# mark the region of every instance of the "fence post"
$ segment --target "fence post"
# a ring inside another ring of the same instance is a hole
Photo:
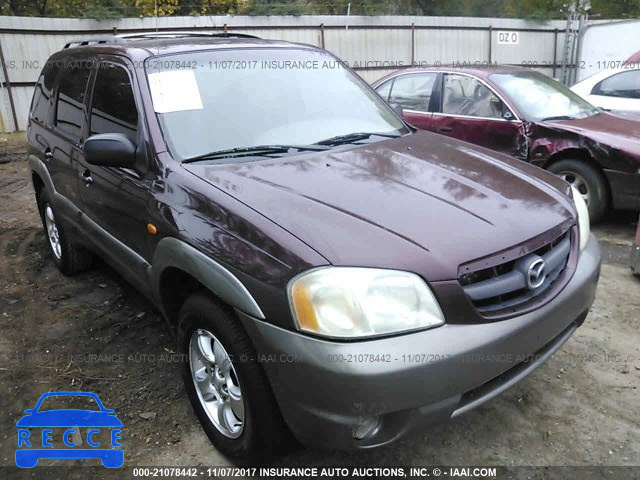
[[[554,45],[553,62],[553,66],[552,75],[554,79],[556,75],[557,55],[557,51],[558,33],[558,29],[557,27],[554,31]]]
[[[488,51],[488,63],[491,64],[492,60],[492,33],[493,29],[491,24],[488,29],[489,36]]]
[[[412,22],[411,27],[411,67],[415,66],[415,23]]]
[[[321,48],[325,49],[325,37],[324,24],[322,23],[320,24],[321,38]]]
[[[1,43],[0,44],[0,62],[2,65],[2,70],[4,78],[10,105],[14,126],[14,130],[18,132],[18,123],[15,105],[9,77],[4,55]]]

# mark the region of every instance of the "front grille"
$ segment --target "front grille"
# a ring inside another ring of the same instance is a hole
[[[478,312],[484,315],[493,315],[508,309],[512,310],[526,303],[547,291],[567,267],[572,245],[571,230],[567,230],[552,241],[547,243],[533,251],[509,261],[486,268],[474,271],[467,271],[460,275],[459,279],[464,291]]]

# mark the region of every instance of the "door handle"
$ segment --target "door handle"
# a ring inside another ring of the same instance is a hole
[[[47,148],[44,152],[44,157],[46,161],[50,161],[53,157],[53,153],[50,148]]]
[[[441,127],[437,129],[437,132],[442,133],[448,133],[452,132],[452,127]]]
[[[84,180],[87,185],[87,186],[92,183],[93,183],[93,179],[92,179],[90,170],[89,169],[85,169],[80,173],[80,177]]]

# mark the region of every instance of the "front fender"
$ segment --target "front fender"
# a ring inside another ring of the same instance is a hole
[[[183,271],[196,279],[225,303],[253,317],[264,320],[265,316],[253,297],[237,277],[224,266],[185,242],[172,237],[164,237],[158,244],[154,252],[149,272],[150,282],[157,298],[158,304],[163,305],[160,296],[160,280],[163,272],[168,268],[173,267]]]

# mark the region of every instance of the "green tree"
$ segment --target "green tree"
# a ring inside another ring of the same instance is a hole
[[[595,16],[599,18],[605,18],[609,19],[614,18],[640,18],[640,0],[618,0],[614,1],[608,0],[592,0],[592,5],[589,12],[591,16]]]
[[[566,17],[572,0],[351,0],[257,0],[157,0],[157,12],[158,16],[183,15],[246,14],[259,15],[346,14],[350,2],[350,12],[354,15],[373,15],[386,14],[409,15],[502,17],[541,20]],[[0,14],[5,15],[68,17],[85,18],[108,18],[144,16],[149,17],[156,15],[156,0],[0,0]],[[607,19],[614,18],[640,18],[640,0],[593,0],[589,13],[591,17]]]
[[[305,9],[305,5],[301,2],[297,0],[250,0],[246,7],[246,13],[252,15],[300,15],[310,13]]]
[[[505,0],[503,16],[514,18],[522,18],[534,20],[544,20],[564,18],[568,15],[568,11],[565,6],[571,0]]]

